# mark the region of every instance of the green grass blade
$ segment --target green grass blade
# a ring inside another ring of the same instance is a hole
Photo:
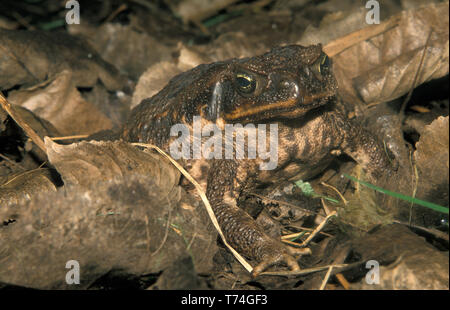
[[[56,20],[45,23],[39,24],[38,27],[42,30],[48,31],[51,30],[61,27],[63,27],[66,23],[67,22],[63,19],[58,19],[60,20]]]
[[[299,233],[299,235],[290,239],[289,241],[293,242],[300,238],[304,235],[305,235],[306,231],[301,231],[303,232]]]
[[[333,198],[327,196],[321,195],[317,195],[317,197],[319,197],[334,203],[337,204],[341,203],[337,200]]]
[[[236,11],[232,11],[228,13],[217,15],[210,18],[204,21],[203,20],[203,25],[207,28],[211,27],[224,22],[230,19],[231,18],[242,15],[243,10],[238,10]]]
[[[347,178],[355,182],[357,182],[363,185],[372,189],[391,196],[400,199],[419,205],[420,205],[445,214],[449,214],[449,209],[445,207],[426,201],[425,201],[405,195],[395,192],[390,191],[376,186],[374,185],[358,179],[354,177],[344,173],[343,175]]]

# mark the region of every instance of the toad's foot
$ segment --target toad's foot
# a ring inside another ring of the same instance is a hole
[[[303,255],[307,255],[311,254],[311,250],[308,248],[294,248],[286,246],[282,243],[268,237],[264,242],[259,249],[262,252],[259,254],[260,260],[259,264],[255,266],[252,272],[252,276],[255,277],[268,268],[274,265],[286,264],[291,271],[295,272],[300,270],[296,257]]]

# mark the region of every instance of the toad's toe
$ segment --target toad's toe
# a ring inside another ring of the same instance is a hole
[[[295,272],[301,270],[295,257],[302,255],[312,254],[311,253],[310,249],[305,248],[301,249],[287,247],[280,242],[276,242],[272,239],[270,243],[269,241],[264,248],[264,251],[261,257],[260,262],[253,270],[251,274],[255,277],[265,270],[271,266],[276,265],[283,264],[287,265],[290,270]]]

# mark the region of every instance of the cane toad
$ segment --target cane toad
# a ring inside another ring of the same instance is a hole
[[[261,171],[261,162],[267,162],[258,157],[254,158],[217,156],[211,159],[195,156],[191,149],[188,153],[192,159],[179,158],[182,165],[205,186],[207,196],[228,242],[240,253],[260,263],[254,269],[254,275],[277,263],[286,263],[291,270],[300,269],[295,258],[296,251],[287,248],[279,241],[268,236],[245,211],[239,208],[237,203],[240,196],[257,185],[275,182],[281,178],[292,180],[311,178],[324,170],[336,154],[342,152],[348,154],[364,168],[368,174],[375,178],[391,171],[390,162],[378,139],[367,132],[358,124],[354,124],[341,113],[336,95],[337,85],[332,71],[330,59],[323,53],[320,45],[305,47],[296,45],[275,48],[267,53],[256,57],[230,60],[202,65],[176,76],[158,94],[141,102],[132,112],[122,132],[122,139],[129,141],[156,144],[170,154],[170,144],[180,137],[171,135],[171,128],[177,124],[184,124],[192,134],[194,118],[200,119],[202,127],[213,124],[222,130],[228,124],[277,124],[278,132],[277,163],[275,169]],[[202,142],[210,137],[201,136]]]

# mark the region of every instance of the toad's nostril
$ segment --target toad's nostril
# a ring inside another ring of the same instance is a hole
[[[308,67],[304,67],[303,70],[305,73],[305,75],[309,77],[310,75],[311,77],[311,72]]]

